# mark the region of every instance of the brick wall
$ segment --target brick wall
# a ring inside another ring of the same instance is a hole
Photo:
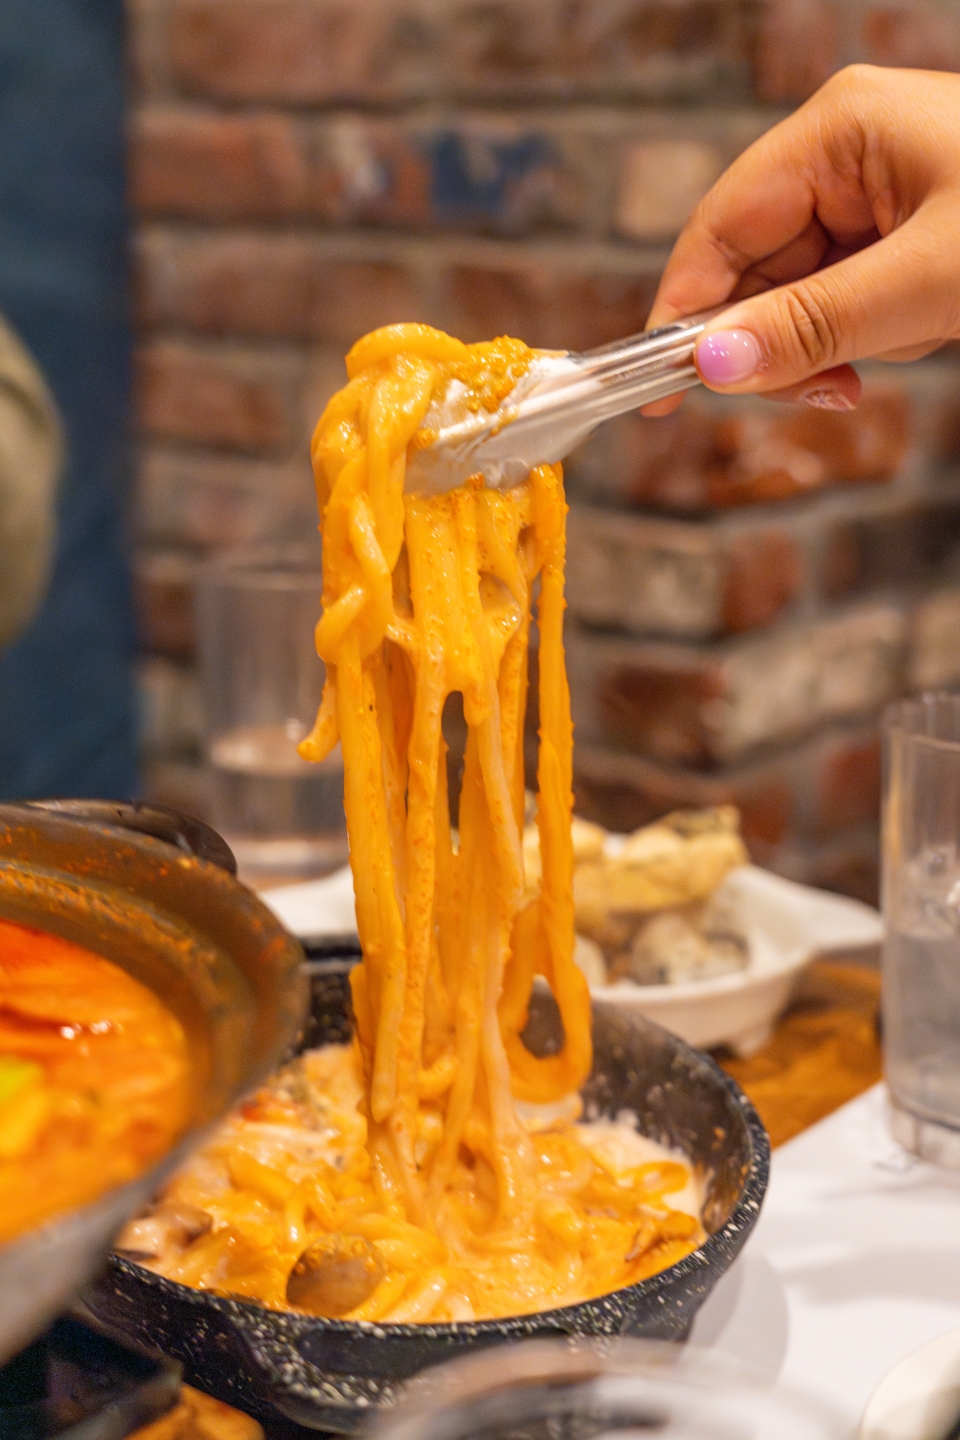
[[[198,808],[198,707],[193,669],[191,582],[200,558],[227,544],[301,534],[316,523],[306,455],[309,432],[325,399],[341,381],[343,350],[364,330],[398,319],[423,319],[472,340],[507,331],[538,345],[585,348],[641,328],[671,239],[697,199],[735,155],[847,60],[960,69],[960,0],[131,0],[130,191],[136,215],[139,477],[134,520],[146,769],[152,792]],[[582,811],[615,826],[635,825],[671,805],[736,799],[755,855],[785,873],[867,895],[875,892],[879,708],[905,689],[960,682],[960,374],[944,356],[915,368],[866,370],[866,400],[854,416],[799,412],[699,395],[667,422],[625,418],[606,427],[571,460],[570,658],[578,725],[577,792]]]

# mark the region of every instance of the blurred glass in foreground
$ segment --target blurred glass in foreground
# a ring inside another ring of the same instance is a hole
[[[314,630],[320,611],[320,546],[275,545],[233,552],[205,566],[198,580],[198,635],[206,720],[206,755],[213,779],[212,823],[224,835],[237,857],[241,878],[258,885],[318,876],[344,863],[347,857],[340,747],[319,765],[302,761],[295,748],[312,726],[322,691],[324,668],[314,649]]]
[[[828,1440],[845,1432],[841,1420],[820,1401],[784,1387],[773,1388],[725,1355],[641,1340],[579,1341],[573,1339],[525,1342],[465,1357],[422,1373],[401,1390],[397,1408],[382,1413],[366,1431],[367,1440],[595,1440],[631,1440],[642,1435],[656,1435],[659,1440]]]
[[[884,716],[884,775],[882,897],[886,933],[883,952],[883,1011],[885,1070],[892,1101],[892,1129],[903,1146],[937,1163],[960,1167],[960,695],[930,694],[892,706]]]

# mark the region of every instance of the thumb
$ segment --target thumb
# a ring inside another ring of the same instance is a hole
[[[960,267],[943,238],[952,231],[937,216],[919,211],[900,228],[856,254],[797,281],[737,303],[715,318],[699,342],[694,357],[702,380],[708,387],[734,393],[762,393],[796,386],[821,372],[853,361],[912,347],[933,347],[952,337],[957,325]]]

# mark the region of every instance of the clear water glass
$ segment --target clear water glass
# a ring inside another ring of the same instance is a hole
[[[929,694],[892,706],[884,716],[884,790],[882,836],[882,900],[886,933],[883,950],[883,1039],[886,1077],[890,1093],[894,1137],[908,1149],[938,1163],[960,1168],[960,695]]]
[[[755,1376],[731,1357],[684,1346],[637,1340],[569,1340],[513,1342],[489,1352],[470,1355],[424,1372],[401,1389],[396,1409],[382,1410],[364,1432],[367,1440],[647,1440],[798,1440],[828,1440],[849,1434],[849,1425],[822,1401]]]
[[[347,845],[343,804],[343,770],[339,748],[319,766],[301,760],[295,747],[311,729],[322,691],[325,669],[314,648],[314,630],[320,611],[320,545],[286,544],[248,548],[218,557],[201,570],[197,587],[199,653],[206,718],[206,757],[212,775],[213,823],[234,850],[242,879],[259,886],[322,875],[346,861]]]

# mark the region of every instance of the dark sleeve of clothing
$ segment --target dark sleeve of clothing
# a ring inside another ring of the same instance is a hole
[[[131,610],[121,541],[126,459],[129,347],[126,301],[121,0],[4,0],[0,7],[0,309],[35,357],[62,415],[68,458],[58,499],[56,553],[46,600],[26,633],[0,653],[0,798],[61,794],[131,796],[137,788],[131,672],[132,640]]]

